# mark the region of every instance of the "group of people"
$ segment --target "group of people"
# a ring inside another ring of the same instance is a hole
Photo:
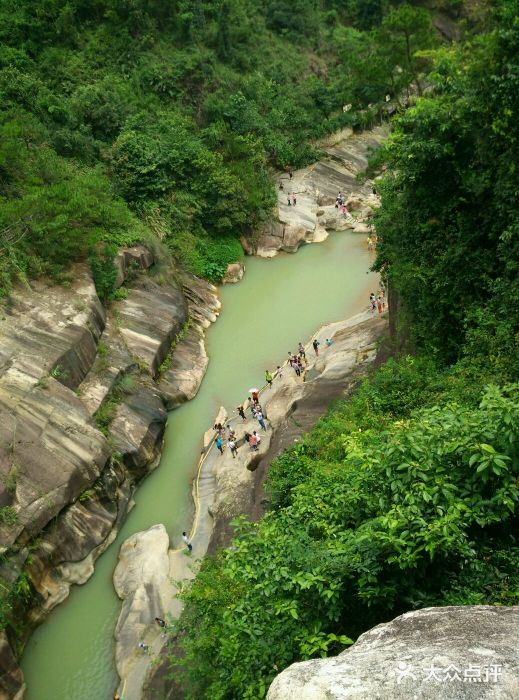
[[[383,289],[380,289],[376,297],[374,293],[371,293],[369,298],[370,302],[370,305],[372,313],[378,310],[378,313],[381,314],[385,311],[386,305],[385,297],[385,293]]]

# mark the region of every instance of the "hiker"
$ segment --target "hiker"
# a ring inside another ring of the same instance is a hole
[[[270,387],[272,387],[273,377],[272,373],[268,370],[265,370],[265,378]]]
[[[283,375],[281,366],[278,365],[277,368],[276,372],[276,376],[280,378],[281,379]]]
[[[290,363],[295,372],[297,376],[300,376],[300,371],[299,366],[296,359],[292,358],[290,361]]]
[[[294,192],[292,195],[292,205],[295,206],[296,206],[296,195]]]
[[[300,341],[298,344],[298,353],[301,358],[305,358],[306,360],[306,353],[303,345]]]
[[[288,206],[291,206],[291,202],[290,193],[288,193],[287,196],[287,202]]]
[[[252,451],[257,451],[258,447],[258,440],[256,435],[255,432],[249,437],[249,443]]]
[[[341,212],[344,218],[346,218],[347,214],[349,213],[345,204],[342,204],[341,208]]]
[[[327,347],[331,347],[331,346],[333,343],[334,342],[330,339],[326,339],[326,345]]]
[[[230,425],[227,426],[228,432],[228,439],[233,440],[237,439],[236,438],[235,432],[233,428],[232,429]]]
[[[246,420],[246,416],[242,405],[241,405],[237,407],[238,416],[239,415],[242,419],[244,423]]]
[[[244,442],[250,445],[250,443],[251,433],[247,432],[245,432],[244,435]]]
[[[258,412],[256,416],[256,418],[264,431],[267,431],[267,427],[262,413],[260,412]]]
[[[284,187],[283,188],[283,183],[281,180],[279,183],[279,190],[282,191],[283,191]]]
[[[223,441],[221,437],[219,435],[216,439],[215,443],[217,448],[221,453],[223,456]]]
[[[261,442],[261,438],[257,433],[256,431],[253,431],[253,436],[252,436],[254,439],[255,437],[258,447]]]
[[[297,360],[296,360],[300,375],[304,373],[304,368],[302,364],[301,359],[297,358]]]
[[[372,292],[370,295],[370,300],[371,310],[373,314],[376,308],[376,299],[374,294]]]
[[[258,404],[259,402],[259,394],[257,390],[256,390],[251,393],[254,404]]]
[[[381,314],[383,309],[382,308],[382,298],[379,294],[376,299],[377,305],[377,309],[379,314]]]
[[[293,172],[289,169],[288,173],[289,175],[289,179],[291,180],[293,176]]]
[[[314,339],[312,343],[313,348],[316,356],[318,356],[320,343],[317,339]]]
[[[183,541],[186,545],[189,551],[189,553],[191,553],[193,548],[191,543],[190,543],[186,532],[184,531],[182,534],[182,539]]]
[[[227,443],[228,446],[231,452],[233,459],[236,457],[237,451],[237,447],[236,443],[234,439],[229,439]]]
[[[141,649],[146,652],[148,652],[150,646],[142,642],[139,642],[137,646]]]

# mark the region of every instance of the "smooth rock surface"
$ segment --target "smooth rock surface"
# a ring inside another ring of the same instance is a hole
[[[438,608],[429,608],[404,614],[363,634],[351,648],[334,658],[314,660],[294,664],[277,676],[269,689],[267,700],[420,700],[516,700],[519,696],[519,607],[457,606]]]
[[[113,579],[117,595],[124,601],[115,632],[116,646],[116,662],[117,670],[121,678],[126,677],[129,666],[134,666],[143,656],[143,651],[138,648],[138,642],[146,642],[146,633],[150,625],[155,625],[154,617],[164,618],[170,602],[169,565],[168,553],[169,545],[169,537],[164,525],[155,525],[147,530],[136,534],[127,539],[121,547],[118,563],[114,572]]]
[[[156,377],[160,366],[168,354],[171,344],[187,319],[187,305],[181,290],[173,281],[167,285],[161,285],[149,277],[141,276],[130,291],[127,298],[114,304],[114,315],[117,320],[119,330],[131,355],[150,372],[151,376]]]
[[[222,280],[222,284],[236,283],[240,281],[243,277],[245,272],[245,268],[243,264],[239,262],[229,264]]]
[[[188,301],[189,327],[185,335],[175,347],[170,365],[162,375],[158,383],[159,389],[166,403],[168,410],[172,410],[195,396],[199,388],[208,366],[209,359],[205,347],[205,330],[210,323],[216,320],[221,304],[217,296],[217,288],[202,279],[186,277],[183,282],[183,294]]]
[[[388,135],[382,127],[368,132],[353,135],[349,129],[331,137],[325,150],[327,157],[308,167],[293,173],[292,180],[284,173],[278,174],[278,180],[283,183],[283,190],[278,190],[278,206],[273,218],[258,231],[253,239],[241,239],[246,254],[256,254],[263,257],[272,257],[280,251],[295,252],[302,244],[320,242],[326,238],[328,230],[340,230],[351,229],[363,234],[371,230],[367,222],[378,205],[378,197],[373,194],[373,181],[368,179],[363,183],[357,182],[357,175],[367,167],[369,149],[377,146]],[[347,199],[348,212],[354,211],[359,214],[354,217],[349,213],[343,215],[335,205],[336,195],[340,190]],[[287,203],[292,194],[296,194],[296,206]]]

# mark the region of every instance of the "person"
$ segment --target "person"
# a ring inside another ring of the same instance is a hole
[[[250,436],[249,441],[250,446],[252,451],[257,451],[258,447],[258,440],[256,435],[255,432]]]
[[[290,361],[290,363],[295,372],[297,376],[300,376],[300,371],[299,366],[297,362],[297,359],[292,358]]]
[[[283,188],[283,183],[281,180],[279,183],[279,190],[283,191],[284,187]]]
[[[141,649],[146,652],[148,652],[150,646],[142,642],[139,642],[137,646]]]
[[[344,218],[346,218],[347,214],[349,213],[345,204],[343,204],[341,208],[341,211]]]
[[[272,373],[267,369],[266,371],[265,369],[265,378],[270,387],[272,387],[273,377]]]
[[[296,206],[296,195],[294,192],[292,195],[292,202],[293,206]]]
[[[257,390],[252,392],[252,399],[255,405],[259,403],[259,395]]]
[[[256,431],[253,431],[253,436],[256,440],[258,446],[261,442],[261,438],[257,433]]]
[[[265,420],[262,413],[260,412],[258,412],[256,416],[257,419],[260,425],[265,432],[267,429],[266,425]]]
[[[223,441],[221,437],[219,436],[218,436],[215,443],[218,450],[223,454]]]
[[[183,541],[186,545],[189,551],[189,553],[191,553],[193,548],[191,543],[190,543],[186,532],[184,531],[182,534],[182,539]]]
[[[327,338],[325,342],[326,342],[327,347],[330,347],[331,346],[333,342],[332,340]]]
[[[282,378],[283,374],[282,375],[282,370],[281,366],[278,365],[277,367],[276,374],[279,378]]]
[[[300,341],[298,344],[298,351],[299,355],[301,358],[305,358],[306,357],[306,353],[303,345]]]
[[[289,169],[288,173],[289,175],[289,179],[291,180],[293,176],[293,172]]]
[[[316,356],[318,356],[320,343],[317,339],[314,339],[312,343],[313,348]]]
[[[231,440],[235,440],[236,438],[235,432],[233,428],[232,429],[230,425],[227,426],[228,432],[228,438]]]
[[[249,432],[245,432],[244,435],[244,440],[250,447],[250,441],[251,435]]]
[[[237,407],[237,411],[240,417],[241,417],[244,423],[246,420],[246,416],[242,405],[241,405]]]
[[[236,457],[237,451],[237,447],[236,443],[234,439],[229,439],[227,444],[231,452],[233,459]]]
[[[156,617],[155,616],[155,621],[161,628],[165,629],[167,626],[166,622],[162,618]]]
[[[291,202],[290,193],[288,193],[287,196],[287,202],[288,206],[291,206]]]
[[[382,297],[379,295],[378,294],[376,301],[377,301],[377,305],[378,313],[381,314],[382,312]]]
[[[304,368],[300,358],[296,358],[298,359],[296,360],[299,371],[299,375],[302,375],[304,372]]]
[[[370,300],[371,310],[373,314],[376,308],[376,299],[374,294],[372,292],[370,295]]]

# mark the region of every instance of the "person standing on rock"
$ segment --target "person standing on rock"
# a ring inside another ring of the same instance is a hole
[[[266,371],[265,369],[265,378],[270,387],[272,387],[273,377],[272,373],[267,369]]]
[[[326,345],[329,349],[333,343],[332,339],[328,339],[328,337],[325,342],[326,342]]]
[[[221,453],[223,456],[223,441],[221,437],[219,435],[216,439],[215,443],[217,448]]]
[[[312,343],[313,348],[316,356],[318,356],[320,343],[317,339],[314,339]]]
[[[291,206],[291,196],[289,192],[287,195],[287,202],[288,206]]]
[[[290,363],[295,372],[297,376],[300,376],[300,372],[299,365],[296,358],[294,356],[290,361]]]
[[[236,457],[237,451],[237,447],[236,443],[234,439],[229,439],[227,443],[228,446],[231,452],[233,459]]]
[[[294,192],[292,195],[292,205],[295,206],[296,206],[296,202],[297,202],[296,198],[296,194]]]
[[[258,447],[258,439],[255,433],[255,431],[251,436],[250,434],[249,443],[252,451],[257,451]]]
[[[276,376],[280,378],[281,379],[283,375],[281,366],[278,365],[276,371]]]
[[[298,353],[300,358],[306,359],[306,353],[303,345],[300,341],[298,344]]]
[[[267,428],[264,417],[261,411],[258,411],[257,415],[256,413],[256,418],[258,421],[260,425],[265,432],[267,431]]]
[[[191,543],[190,543],[186,532],[184,531],[182,534],[182,539],[186,546],[187,546],[189,553],[191,553],[193,548]]]
[[[378,313],[381,314],[382,314],[383,309],[382,302],[382,298],[380,294],[377,297],[376,302],[377,300],[377,305]]]
[[[255,405],[259,403],[259,394],[257,390],[252,392],[252,399]]]
[[[237,407],[237,409],[238,415],[242,418],[243,422],[246,422],[246,416],[242,405],[241,405]]]
[[[376,299],[374,294],[372,292],[370,295],[370,300],[371,310],[373,314],[376,308]]]

